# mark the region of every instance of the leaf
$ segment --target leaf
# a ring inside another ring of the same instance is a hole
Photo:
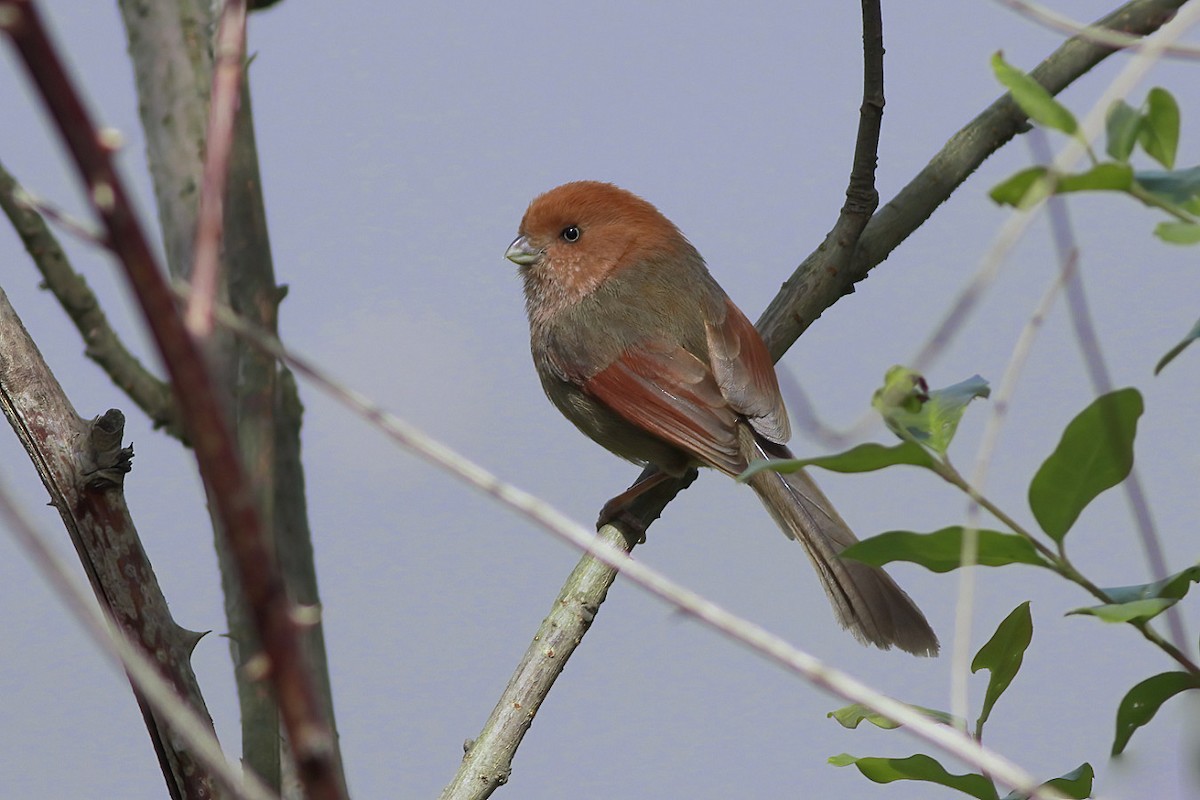
[[[1138,184],[1148,191],[1173,204],[1184,205],[1200,196],[1200,166],[1171,171],[1155,170],[1135,171],[1134,177]]]
[[[1081,191],[1127,191],[1133,186],[1134,174],[1132,169],[1128,164],[1107,162],[1098,164],[1085,172],[1076,174],[1060,175],[1055,188],[1056,193],[1063,193]]]
[[[1200,338],[1200,319],[1197,322],[1185,337],[1173,347],[1160,359],[1155,368],[1155,375],[1159,374],[1161,371],[1193,341]]]
[[[1054,174],[1044,167],[1032,167],[1021,171],[996,186],[989,192],[989,196],[997,203],[1023,209],[1030,207],[1052,193],[1056,194],[1083,191],[1130,191],[1134,182],[1134,174],[1131,167],[1125,163],[1107,162],[1098,164],[1086,172],[1074,174]]]
[[[844,727],[850,729],[855,729],[861,721],[866,721],[882,729],[889,730],[900,727],[902,725],[860,704],[853,704],[827,713],[827,718],[833,718]],[[913,705],[909,707],[936,722],[949,725],[956,725],[956,718],[946,712]]]
[[[1188,245],[1200,243],[1200,224],[1178,221],[1167,221],[1158,223],[1154,230],[1155,235],[1163,241],[1172,244]]]
[[[1200,688],[1200,679],[1186,672],[1165,672],[1147,679],[1134,686],[1123,698],[1118,709],[1116,723],[1116,732],[1112,749],[1112,755],[1119,755],[1124,751],[1135,730],[1149,723],[1164,702],[1180,692],[1190,689]]]
[[[1179,599],[1167,598],[1151,598],[1120,603],[1105,604],[1096,606],[1079,608],[1069,611],[1066,615],[1090,615],[1098,618],[1105,622],[1114,623],[1130,622],[1135,620],[1144,621],[1151,619],[1176,603]]]
[[[1144,120],[1139,132],[1139,140],[1145,152],[1168,169],[1172,169],[1175,161],[1180,129],[1180,113],[1178,105],[1173,96],[1167,91],[1161,88],[1155,87],[1148,92]]]
[[[1147,584],[1108,588],[1102,590],[1110,599],[1111,603],[1071,610],[1068,614],[1093,615],[1106,622],[1127,622],[1135,620],[1146,621],[1157,615],[1186,595],[1194,582],[1200,582],[1200,565],[1196,565],[1159,581]]]
[[[1084,762],[1081,766],[1062,776],[1046,782],[1041,787],[1051,788],[1074,800],[1084,800],[1091,797],[1094,775],[1094,771],[1089,763]],[[1024,800],[1030,795],[1014,791],[1007,795],[1003,800]]]
[[[996,701],[1011,683],[1022,665],[1024,653],[1032,640],[1032,622],[1029,608],[1031,604],[1027,601],[1018,606],[1001,622],[992,636],[977,652],[971,664],[972,674],[986,668],[990,673],[989,681],[980,715],[977,724],[977,730],[981,729],[987,720]]]
[[[1137,420],[1143,412],[1143,401],[1137,389],[1125,388],[1100,396],[1069,423],[1055,450],[1043,463],[1032,480],[1029,491],[1030,508],[1042,529],[1057,542],[1061,542],[1084,508],[1099,494],[1124,480],[1133,465],[1133,449]]]
[[[1106,118],[1106,151],[1114,159],[1121,162],[1127,162],[1137,142],[1139,131],[1142,124],[1142,115],[1122,100],[1116,100],[1109,108]]]
[[[993,784],[984,776],[973,773],[955,775],[948,772],[934,759],[926,755],[918,754],[901,759],[866,757],[860,758],[844,753],[827,760],[836,767],[855,765],[864,776],[874,782],[883,784],[899,780],[914,780],[928,782],[956,789],[980,800],[997,800],[998,795]]]
[[[1151,598],[1165,598],[1180,599],[1188,593],[1192,583],[1200,582],[1200,565],[1195,565],[1159,581],[1147,584],[1106,588],[1101,589],[1113,603],[1122,603]]]
[[[1078,126],[1073,114],[1036,81],[1027,74],[1005,62],[1001,52],[996,52],[991,59],[992,68],[998,80],[1007,88],[1024,113],[1037,123],[1072,135],[1076,133]]]
[[[911,442],[890,446],[874,443],[862,444],[842,453],[805,459],[775,460],[761,460],[753,462],[748,469],[738,476],[739,481],[744,482],[755,473],[764,470],[772,470],[784,473],[791,473],[807,466],[813,466],[841,473],[851,473],[870,472],[897,465],[911,465],[933,469],[933,459],[925,449]]]
[[[880,412],[889,428],[901,439],[918,443],[941,455],[945,454],[968,404],[977,397],[986,397],[991,393],[987,382],[978,375],[948,387],[930,391],[924,378],[918,373],[905,367],[895,366],[888,370],[883,386],[874,393],[872,404]]]
[[[840,553],[840,557],[848,558],[875,566],[881,566],[894,561],[906,561],[918,564],[934,572],[943,573],[961,567],[962,541],[966,530],[960,526],[952,526],[927,534],[905,531],[889,531],[852,544]],[[990,530],[977,530],[977,564],[984,566],[1000,566],[1017,563],[1046,566],[1028,539],[1017,535]]]
[[[1050,194],[1050,182],[1047,178],[1048,172],[1046,167],[1036,166],[1021,170],[991,189],[988,196],[998,204],[1023,209],[1029,208]]]

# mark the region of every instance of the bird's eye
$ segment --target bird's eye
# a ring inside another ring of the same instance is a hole
[[[576,226],[568,226],[561,231],[560,235],[563,240],[569,243],[573,243],[579,240],[581,233],[580,229]]]

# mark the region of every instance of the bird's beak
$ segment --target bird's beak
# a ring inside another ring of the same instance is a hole
[[[542,254],[541,250],[533,246],[526,236],[518,236],[510,245],[505,254],[507,259],[521,266],[526,266],[532,264],[538,260]]]

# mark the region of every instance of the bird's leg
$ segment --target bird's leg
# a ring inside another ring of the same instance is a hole
[[[644,541],[645,525],[638,517],[631,513],[629,508],[633,501],[647,491],[672,477],[654,466],[646,468],[629,488],[606,502],[599,514],[597,525],[598,530],[607,524],[618,522],[636,535],[640,541]]]

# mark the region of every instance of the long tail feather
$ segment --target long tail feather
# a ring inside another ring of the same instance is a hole
[[[785,534],[803,545],[819,576],[840,624],[861,641],[886,650],[895,647],[916,655],[933,656],[939,651],[938,639],[922,613],[904,591],[882,569],[837,557],[840,552],[858,539],[810,477],[802,471],[785,475],[763,470],[750,479],[750,484]],[[747,426],[743,428],[743,449],[754,458],[791,457],[785,446],[763,443]]]

